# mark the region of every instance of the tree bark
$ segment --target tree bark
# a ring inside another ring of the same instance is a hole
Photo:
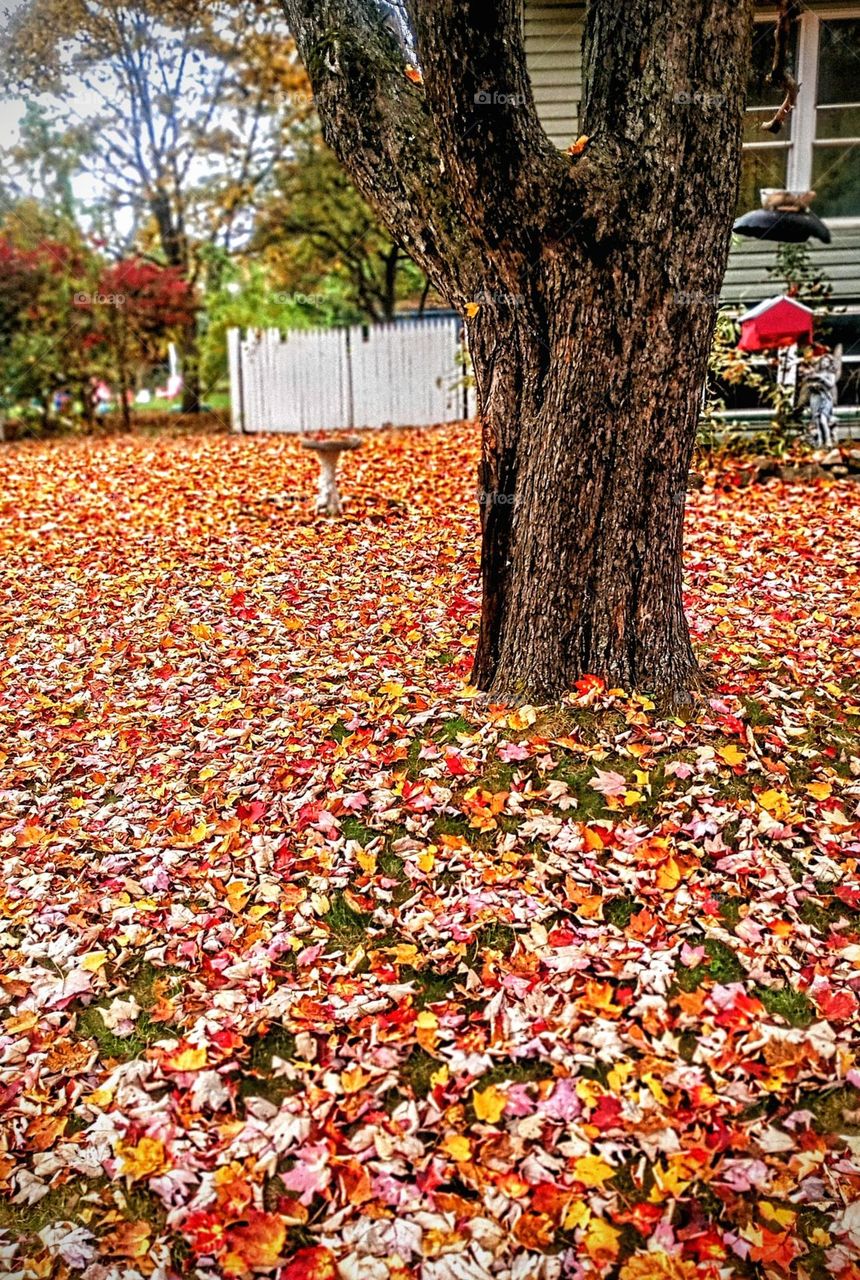
[[[481,469],[483,607],[473,680],[502,699],[556,698],[585,673],[678,699],[694,685],[697,672],[682,604],[682,548],[685,493],[740,170],[742,121],[753,17],[753,0],[589,0],[585,46],[584,150],[574,157],[554,150],[538,123],[525,64],[519,0],[408,0],[422,83],[405,74],[402,51],[380,23],[374,0],[283,0],[317,96],[325,136],[388,225],[465,319],[477,386],[483,437]]]

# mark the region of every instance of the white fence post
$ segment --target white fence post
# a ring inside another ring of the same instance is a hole
[[[238,329],[230,328],[227,333],[228,364],[229,368],[231,416],[231,428],[233,432],[241,433],[245,431],[244,416],[244,404],[241,344],[241,334]]]

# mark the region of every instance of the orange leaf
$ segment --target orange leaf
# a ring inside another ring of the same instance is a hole
[[[286,1236],[286,1222],[280,1215],[251,1210],[247,1214],[246,1221],[240,1225],[231,1227],[228,1232],[228,1251],[221,1264],[224,1274],[228,1276],[243,1276],[258,1269],[270,1269],[277,1265],[284,1247]]]
[[[280,1272],[280,1280],[338,1280],[338,1274],[334,1255],[325,1247],[311,1247],[299,1250]]]

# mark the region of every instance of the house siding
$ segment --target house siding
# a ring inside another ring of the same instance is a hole
[[[524,0],[524,29],[526,56],[538,112],[548,136],[559,148],[566,148],[579,134],[578,120],[582,90],[582,38],[586,4],[549,0]],[[833,238],[830,246],[809,242],[815,266],[826,272],[833,285],[833,301],[841,305],[860,305],[860,221],[854,225],[834,221],[830,224]],[[774,262],[777,246],[759,241],[737,239],[731,253],[723,290],[724,302],[741,305],[751,304],[772,294],[775,287],[766,270]],[[855,6],[860,17],[860,3]]]
[[[565,149],[578,135],[578,119],[582,87],[582,39],[585,3],[553,3],[549,0],[536,3],[526,0],[524,15],[524,32],[527,61],[538,111],[547,134],[559,149]]]

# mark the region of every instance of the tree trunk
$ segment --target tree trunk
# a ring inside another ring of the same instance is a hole
[[[200,411],[201,403],[200,359],[199,348],[199,336],[196,319],[184,328],[179,346],[183,382],[181,407],[182,413],[196,413]]]
[[[398,269],[401,257],[401,249],[396,245],[391,247],[384,257],[384,296],[383,300],[384,322],[391,323],[395,320],[396,310]]]
[[[685,496],[714,312],[713,303],[687,304],[666,291],[665,262],[659,264],[655,279],[621,254],[613,272],[592,276],[589,303],[582,304],[584,263],[555,261],[542,280],[549,309],[523,297],[509,317],[498,308],[471,326],[471,349],[483,420],[483,457],[478,480],[483,532],[483,610],[473,681],[501,698],[554,698],[585,673],[597,673],[613,685],[681,694],[694,684],[696,667],[682,605],[682,545]]]
[[[754,9],[753,0],[589,0],[586,10],[582,142],[568,155],[553,148],[537,119],[523,45],[521,0],[407,0],[420,74],[404,65],[409,50],[380,19],[376,0],[282,0],[311,78],[325,136],[396,238],[464,317],[476,378],[483,435],[481,471],[483,609],[473,680],[500,699],[554,699],[586,673],[683,701],[697,677],[682,601],[682,549],[685,494],[720,287],[725,269],[740,169],[742,128]]]

